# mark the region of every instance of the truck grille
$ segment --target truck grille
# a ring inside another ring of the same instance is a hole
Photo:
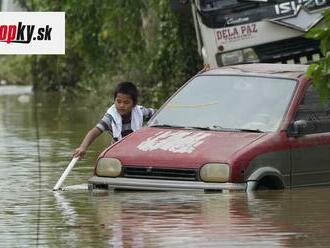
[[[308,39],[301,37],[296,38],[288,39],[256,46],[254,48],[261,62],[265,62],[272,63],[276,62],[287,63],[294,63],[299,64],[297,63],[306,64],[317,60],[320,58],[319,53],[319,41]]]
[[[193,169],[176,169],[164,168],[144,167],[123,167],[122,176],[126,177],[135,178],[161,179],[172,180],[179,180],[194,181],[198,180],[197,177],[197,170]]]

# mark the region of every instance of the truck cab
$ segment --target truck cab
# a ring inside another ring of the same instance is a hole
[[[320,59],[319,48],[319,41],[308,39],[303,36],[312,28],[318,25],[322,25],[323,11],[330,6],[330,0],[190,0],[200,55],[202,56],[205,64],[209,64],[212,67],[218,67],[235,64],[260,62],[265,63],[274,63],[307,64]]]

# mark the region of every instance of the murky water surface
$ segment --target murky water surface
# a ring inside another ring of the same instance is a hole
[[[0,236],[1,247],[329,247],[330,239],[330,187],[311,188],[248,194],[243,192],[216,194],[207,194],[200,192],[120,192],[96,191],[91,192],[86,189],[86,181],[92,174],[93,163],[98,153],[110,142],[105,134],[91,149],[84,160],[79,162],[65,181],[66,191],[53,192],[52,188],[70,161],[70,156],[74,148],[78,145],[86,131],[96,123],[103,113],[104,107],[92,111],[82,99],[64,101],[56,94],[32,95],[28,87],[16,87],[0,86],[0,187],[1,191]]]

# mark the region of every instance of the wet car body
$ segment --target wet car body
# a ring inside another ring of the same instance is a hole
[[[326,108],[322,107],[326,114],[314,117],[318,112],[308,110],[309,91],[313,91],[312,105],[316,108],[320,105],[310,82],[305,76],[307,65],[249,64],[219,68],[198,74],[169,99],[145,127],[111,146],[102,152],[95,167],[95,175],[89,179],[90,188],[134,189],[151,190],[192,189],[215,190],[239,190],[278,189],[314,185],[323,185],[330,184],[330,157],[328,152],[330,145],[330,128],[328,122]],[[267,104],[268,100],[260,99],[266,94],[273,102]],[[258,113],[266,105],[266,111]],[[276,117],[273,121],[269,121],[272,117]]]

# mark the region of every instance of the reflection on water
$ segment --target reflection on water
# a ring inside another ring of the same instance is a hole
[[[61,215],[63,227],[67,231],[66,235],[77,238],[97,247],[140,247],[229,247],[237,246],[254,247],[328,247],[328,233],[330,222],[327,213],[330,199],[317,200],[320,196],[329,193],[329,189],[325,188],[261,193],[248,195],[244,193],[208,194],[196,192],[187,193],[183,192],[156,193],[140,192],[92,192],[62,192],[55,196],[57,207]],[[317,202],[325,207],[320,212],[316,211],[314,203],[306,204],[306,197],[311,201]],[[84,202],[83,206],[78,204],[78,202]]]
[[[70,161],[71,152],[79,143],[85,132],[94,125],[103,113],[103,109],[87,112],[82,101],[63,102],[60,96],[53,94],[35,96],[31,94],[22,102],[20,96],[29,94],[19,90],[5,94],[5,88],[0,86],[0,180],[1,194],[0,235],[2,247],[188,247],[328,247],[329,240],[330,219],[328,215],[330,204],[330,188],[311,188],[281,191],[261,192],[250,194],[241,192],[218,194],[205,194],[201,192],[137,192],[87,191],[86,181],[92,173],[92,166],[97,154],[109,141],[106,136],[95,144],[85,159],[78,163],[65,182],[65,191],[52,192],[52,188]],[[40,151],[38,152],[37,132],[39,136]],[[37,110],[38,126],[36,122],[35,110]]]

